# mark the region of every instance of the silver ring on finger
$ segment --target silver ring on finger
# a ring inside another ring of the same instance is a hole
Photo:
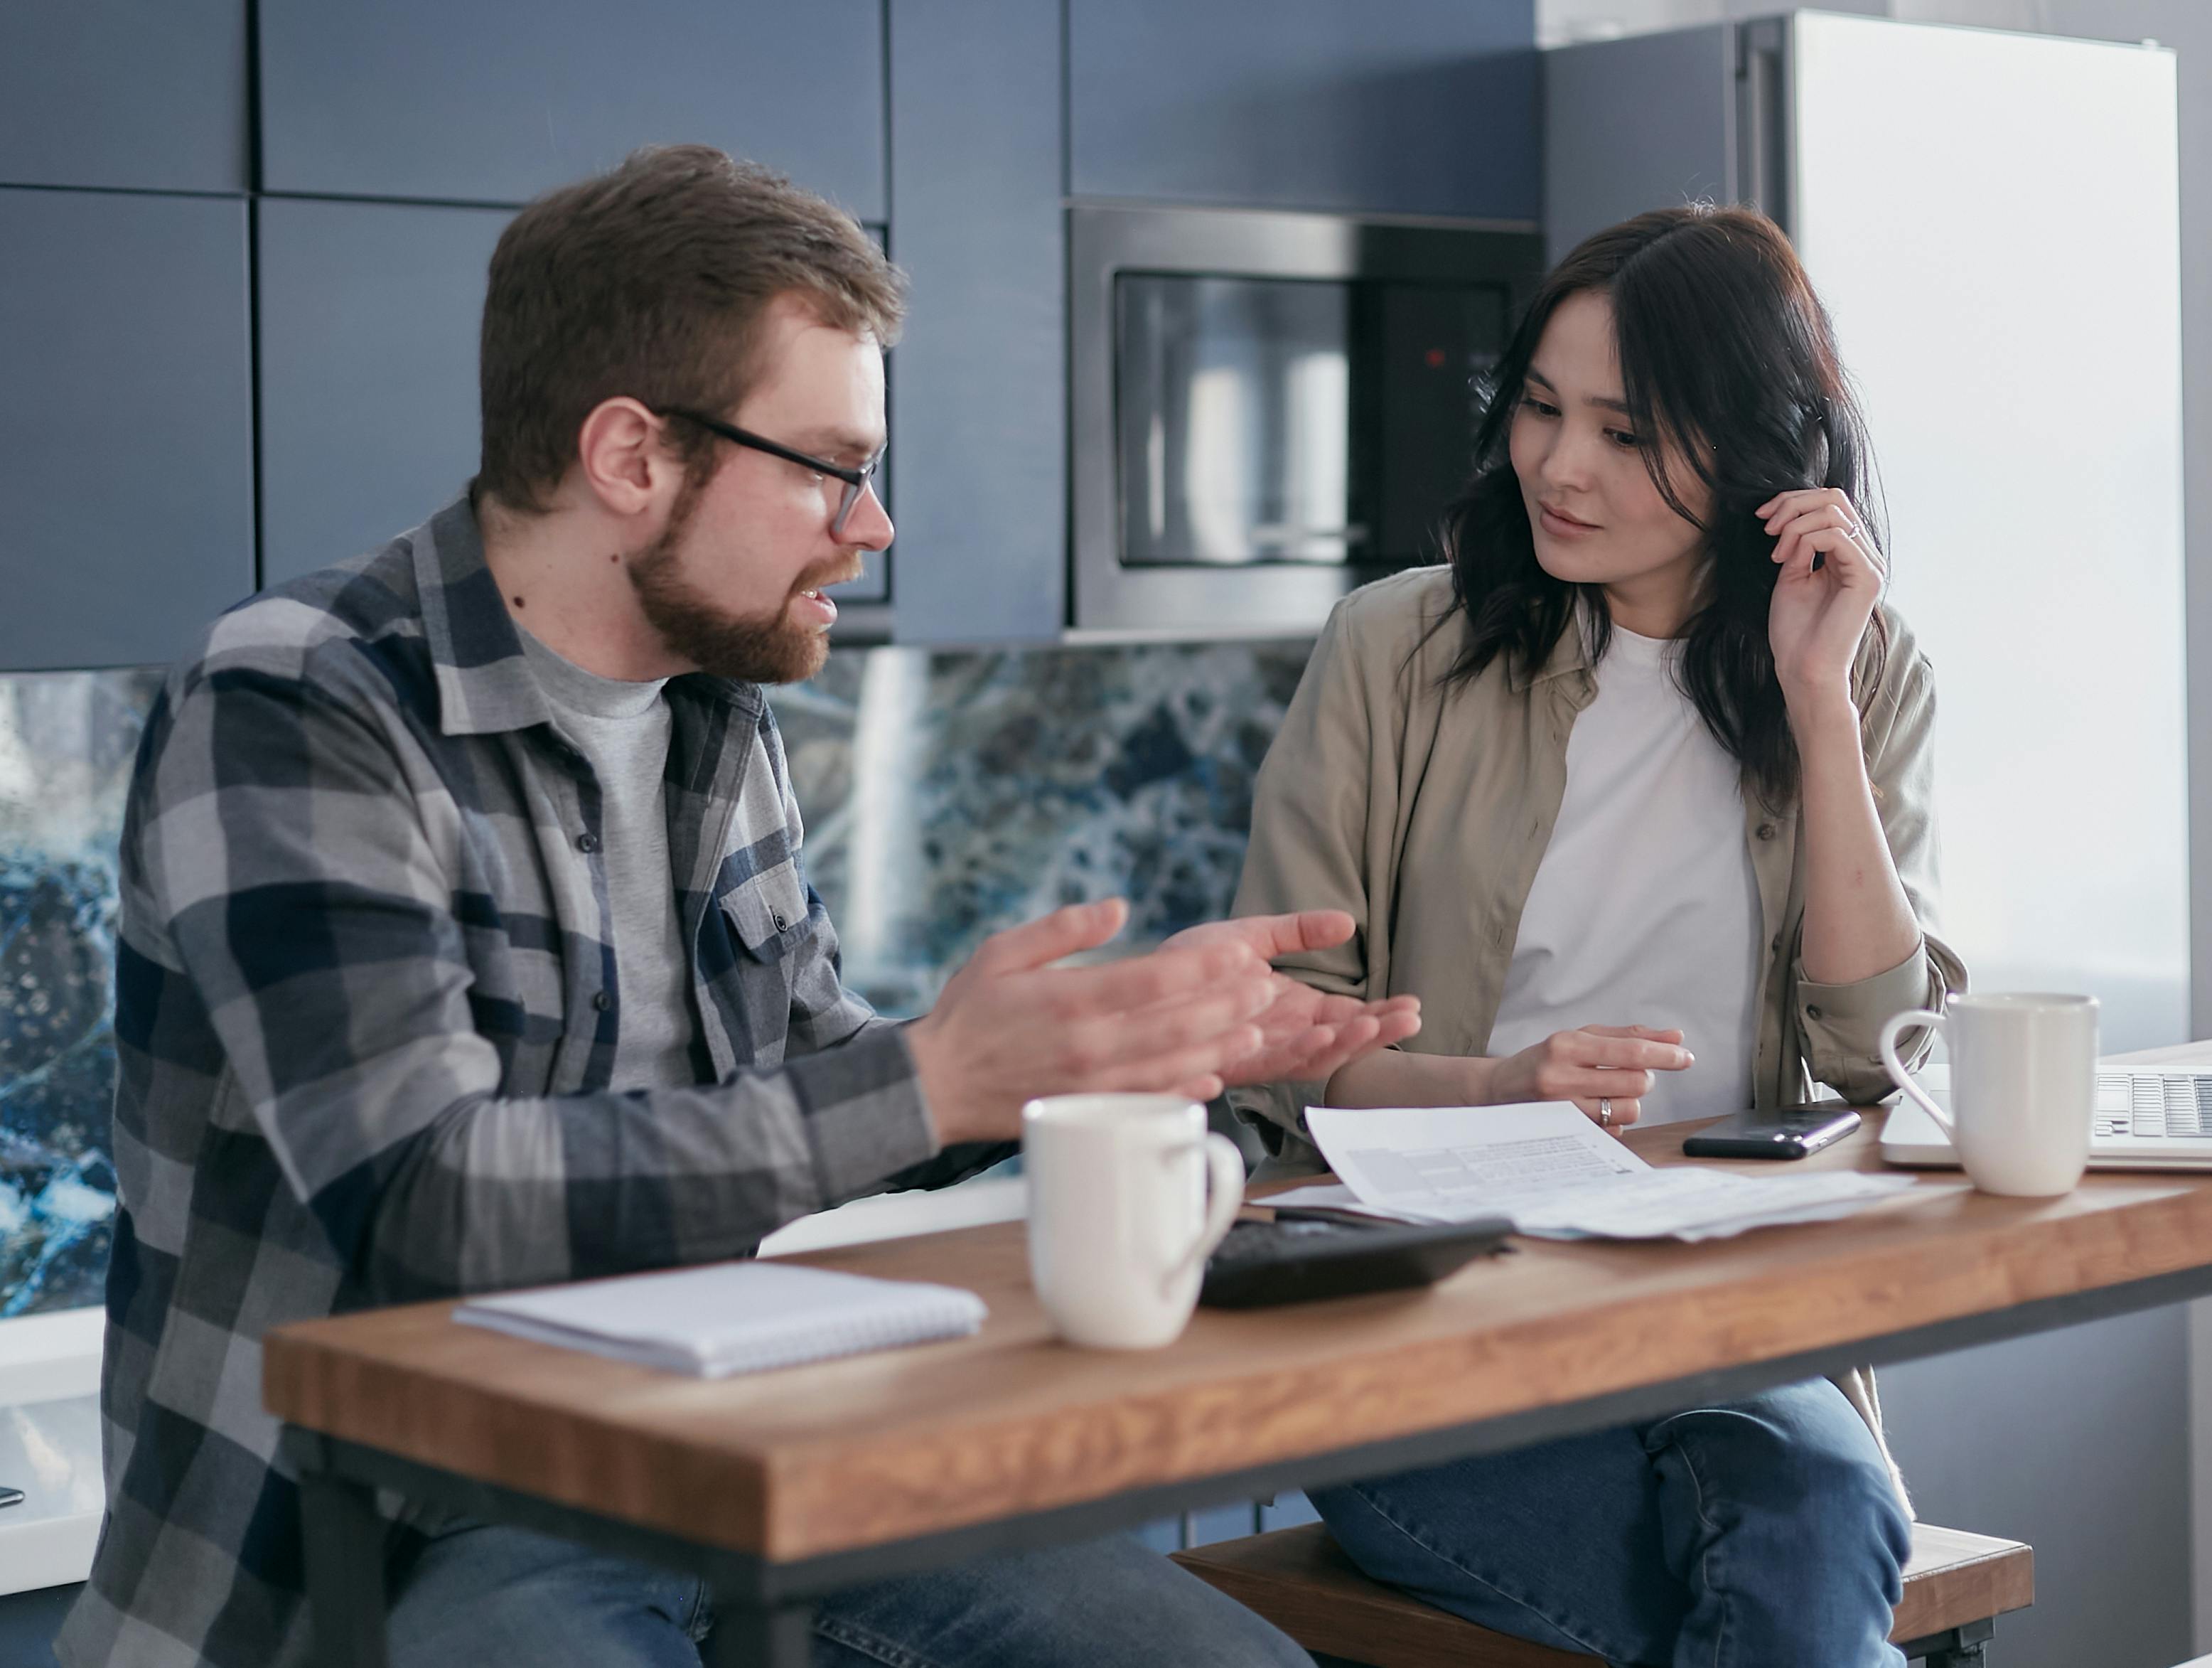
[[[1613,1123],[1612,1103],[1610,1099],[1601,1098],[1599,1102],[1598,1120],[1602,1127],[1610,1128]]]

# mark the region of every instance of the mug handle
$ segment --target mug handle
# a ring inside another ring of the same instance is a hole
[[[1936,1123],[1956,1142],[1956,1129],[1952,1117],[1936,1105],[1931,1097],[1913,1080],[1896,1053],[1896,1041],[1904,1030],[1921,1026],[1941,1033],[1947,1016],[1932,1010],[1915,1009],[1899,1014],[1887,1021],[1879,1036],[1878,1050],[1882,1062],[1897,1087]]]
[[[1245,1176],[1243,1155],[1235,1144],[1219,1133],[1210,1132],[1202,1139],[1208,1172],[1208,1202],[1206,1218],[1195,1241],[1162,1277],[1163,1292],[1169,1291],[1217,1247],[1228,1233],[1243,1202]],[[1176,1157],[1192,1149],[1188,1147],[1176,1149]]]

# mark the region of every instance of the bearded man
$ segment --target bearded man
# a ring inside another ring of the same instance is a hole
[[[893,1025],[841,984],[835,933],[801,864],[801,824],[763,685],[809,678],[823,663],[835,586],[893,536],[872,483],[884,443],[882,354],[902,323],[902,283],[860,227],[822,200],[708,149],[655,149],[525,209],[494,254],[483,325],[481,470],[465,495],[378,551],[260,595],[222,618],[165,685],[143,744],[124,832],[114,1149],[119,1180],[103,1396],[110,1504],[93,1574],[58,1647],[70,1668],[251,1668],[308,1662],[296,1484],[260,1399],[260,1338],[270,1326],[365,1306],[740,1257],[779,1225],[863,1192],[955,1178],[1015,1135],[1025,1098],[1083,1088],[1218,1093],[1225,1083],[1317,1076],[1413,1030],[1412,1006],[1323,998],[1270,971],[1270,958],[1347,937],[1348,916],[1295,916],[1201,927],[1150,954],[1100,966],[1054,967],[1119,929],[1119,903],[1070,908],[991,938],[921,1020]],[[1132,1541],[1027,1553],[845,1594],[818,1607],[817,1663],[1276,1664],[1306,1660],[1283,1635]],[[696,1668],[714,1616],[697,1582],[502,1526],[415,1517],[391,1526],[386,1577],[394,1664]]]

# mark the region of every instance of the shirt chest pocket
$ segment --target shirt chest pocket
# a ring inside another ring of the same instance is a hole
[[[808,919],[807,900],[795,861],[788,860],[731,888],[719,899],[720,908],[745,952],[756,959],[765,962],[781,959],[796,942]]]

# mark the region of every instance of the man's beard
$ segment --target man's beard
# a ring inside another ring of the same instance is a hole
[[[627,572],[643,614],[670,652],[708,674],[761,685],[804,682],[819,671],[828,657],[827,633],[805,628],[790,620],[787,608],[793,595],[839,578],[848,563],[843,560],[826,561],[807,569],[771,612],[757,616],[726,612],[701,594],[680,569],[679,543],[690,527],[702,484],[686,483],[675,503],[664,533],[628,564]]]

